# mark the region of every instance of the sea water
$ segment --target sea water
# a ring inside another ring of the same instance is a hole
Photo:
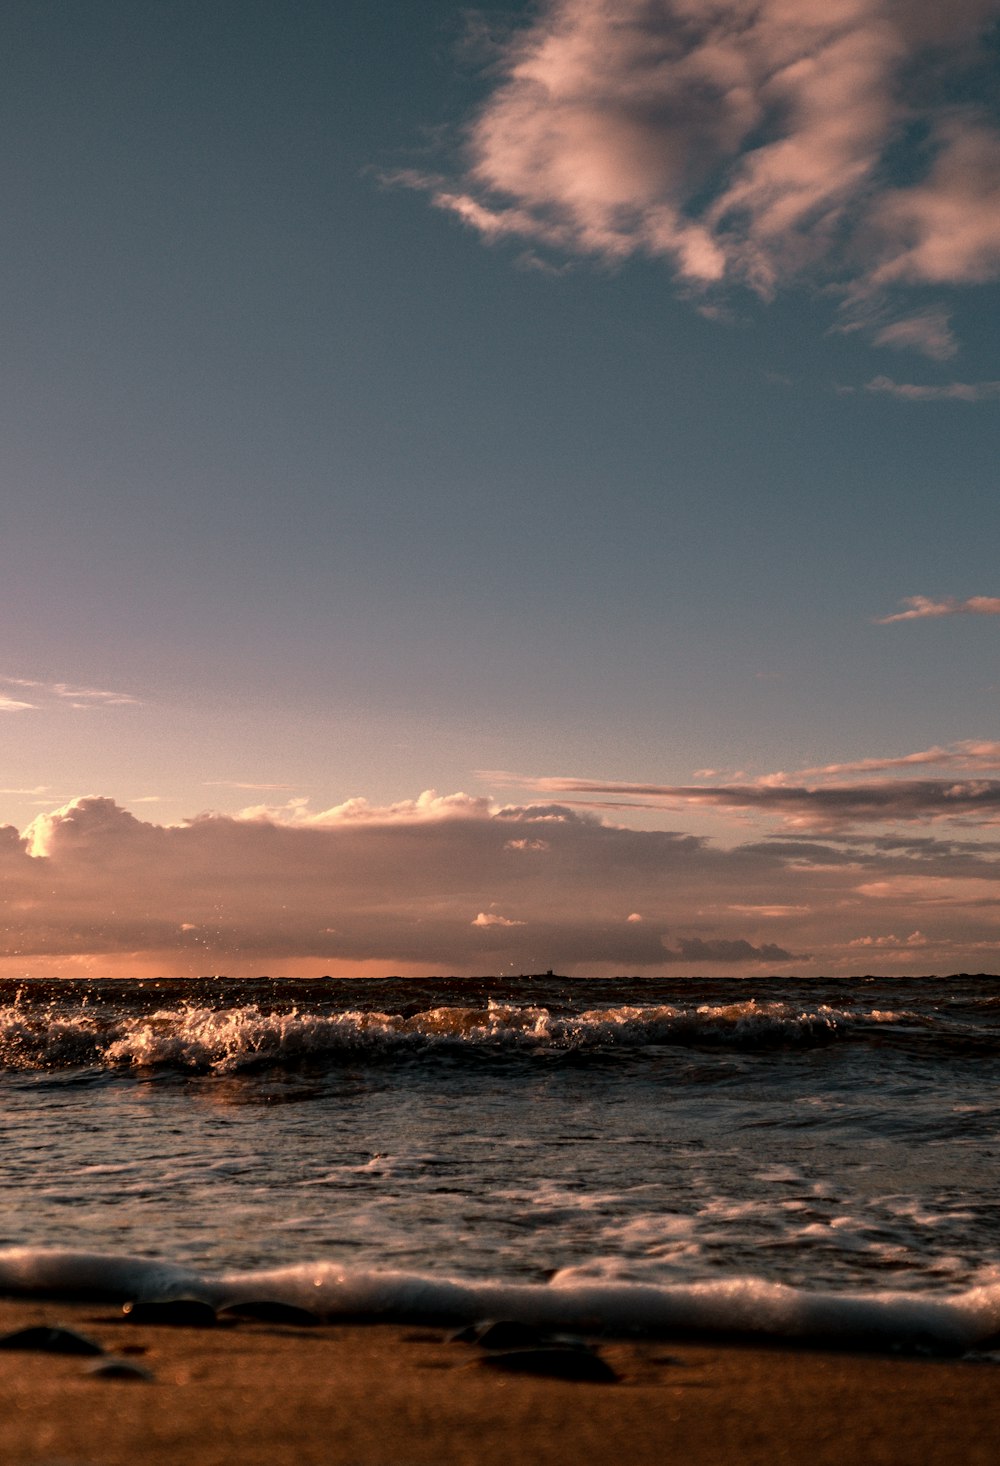
[[[570,979],[35,981],[0,984],[0,1056],[3,1127],[0,1287],[126,1294],[193,1290],[213,1298],[269,1292],[335,1313],[480,1316],[487,1312],[612,1328],[683,1327],[982,1345],[1000,1326],[1000,979],[986,977],[826,980]]]

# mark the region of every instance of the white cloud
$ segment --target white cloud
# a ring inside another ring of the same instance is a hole
[[[480,928],[501,927],[516,927],[525,925],[524,921],[508,918],[497,913],[480,911],[473,921],[472,925]]]
[[[49,682],[12,676],[0,675],[0,684],[22,688],[30,689],[37,700],[31,703],[15,701],[0,695],[0,711],[6,703],[9,710],[34,709],[44,706],[68,705],[78,710],[82,710],[101,706],[140,705],[140,700],[131,694],[90,687],[81,687],[64,682]]]
[[[51,690],[56,697],[70,702],[77,707],[123,705],[139,705],[139,699],[129,694],[103,689],[79,687],[64,683],[51,683]]]

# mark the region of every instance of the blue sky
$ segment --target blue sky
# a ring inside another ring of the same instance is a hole
[[[298,830],[356,798],[409,827],[419,791],[467,792],[480,820],[569,778],[607,786],[564,808],[634,830],[710,837],[719,852],[785,833],[788,812],[678,793],[700,783],[725,789],[807,769],[804,786],[991,776],[999,694],[996,604],[1000,127],[996,113],[997,5],[966,0],[943,19],[921,1],[844,0],[837,6],[668,0],[652,5],[573,0],[476,12],[451,4],[32,4],[4,10],[1,439],[4,547],[3,820],[19,831],[82,798],[110,800],[161,831],[202,815]],[[810,955],[799,967],[848,965],[871,924],[837,926],[844,892],[779,900],[794,871],[756,906],[804,908],[774,942],[760,920],[668,905],[653,920],[665,953],[697,939]],[[990,844],[991,809],[965,806],[951,818],[931,800],[837,827],[838,838],[911,835]],[[526,947],[469,952],[442,928],[438,947],[369,950],[372,963],[459,969],[534,957]],[[342,953],[309,913],[288,947],[260,936],[261,961],[366,961],[363,933]],[[924,929],[941,904],[908,886],[872,939]],[[128,937],[61,939],[60,954],[98,962],[146,950],[135,927]],[[830,775],[816,770],[937,750],[942,759]],[[566,914],[558,939],[583,971],[587,943]],[[522,941],[542,909],[491,935]],[[933,960],[962,961],[956,925]],[[833,831],[804,805],[795,832]],[[664,790],[624,803],[616,783]],[[981,902],[973,940],[994,949]],[[564,873],[555,904],[573,908],[572,876]],[[113,886],[94,887],[94,930]],[[922,615],[883,624],[916,596]],[[162,932],[152,962],[173,961]],[[445,876],[432,903],[455,898]]]

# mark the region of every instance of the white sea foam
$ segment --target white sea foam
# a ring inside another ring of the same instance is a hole
[[[357,1010],[329,1013],[301,1011],[269,1012],[254,1004],[222,1009],[193,1005],[162,1009],[151,1014],[127,1015],[97,1006],[72,1012],[24,1008],[16,1003],[0,1009],[0,1064],[12,1069],[57,1068],[87,1065],[138,1069],[170,1067],[202,1072],[230,1073],[251,1066],[288,1064],[315,1058],[373,1058],[447,1050],[519,1052],[639,1050],[660,1045],[728,1045],[750,1049],[778,1045],[812,1046],[906,1021],[906,1014],[836,1008],[821,1004],[807,1010],[789,1002],[750,1002],[692,1007],[624,1005],[559,1015],[544,1007],[490,1002],[480,1007],[448,1005],[411,1014]]]
[[[853,1293],[814,1292],[746,1277],[664,1286],[596,1281],[575,1269],[562,1270],[547,1285],[474,1282],[402,1272],[350,1270],[326,1261],[271,1270],[210,1275],[151,1259],[53,1249],[21,1248],[0,1252],[0,1290],[10,1294],[88,1295],[115,1298],[198,1296],[217,1305],[266,1298],[309,1307],[329,1319],[469,1321],[500,1316],[546,1327],[617,1333],[702,1333],[806,1341],[846,1347],[904,1348],[961,1353],[982,1345],[1000,1330],[1000,1284],[994,1283],[945,1298],[889,1292]]]

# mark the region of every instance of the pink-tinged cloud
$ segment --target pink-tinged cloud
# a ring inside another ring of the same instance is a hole
[[[555,805],[498,808],[471,796],[428,794],[384,808],[357,799],[311,816],[299,808],[248,818],[205,815],[177,827],[145,823],[107,798],[87,797],[36,819],[21,838],[12,830],[2,831],[0,873],[8,897],[7,956],[20,953],[28,963],[81,956],[159,961],[161,971],[262,970],[276,961],[337,970],[381,962],[383,970],[440,971],[538,970],[571,963],[643,969],[674,961],[662,938],[668,924],[685,940],[687,921],[670,903],[693,904],[684,895],[700,867],[717,861],[695,838],[669,832],[633,833]],[[729,942],[730,961],[752,965],[757,946],[722,918],[699,940]],[[637,895],[656,920],[651,931],[621,921]]]
[[[1000,615],[1000,597],[975,596],[962,600],[952,597],[937,600],[922,596],[906,597],[902,603],[907,609],[884,617],[876,618],[876,624],[891,624],[903,621],[961,615],[982,615],[989,616]]]
[[[918,948],[928,945],[928,941],[925,935],[918,930],[901,940],[897,935],[866,936],[852,939],[848,944],[851,948],[869,948],[902,950]]]
[[[764,296],[801,277],[838,278],[848,289],[848,308],[863,315],[877,290],[910,284],[974,284],[1000,277],[1000,244],[997,231],[1000,140],[986,108],[969,101],[959,110],[948,95],[980,61],[984,35],[997,16],[997,0],[958,0],[936,11],[926,0],[543,0],[491,62],[492,92],[467,131],[465,172],[453,181],[409,172],[396,180],[431,192],[432,200],[490,241],[514,236],[557,251],[617,262],[633,254],[664,258],[687,290],[703,291],[728,281],[741,282]],[[943,358],[953,350],[946,325],[926,314],[882,329],[884,345],[907,346]],[[887,157],[907,129],[923,128],[931,140],[925,152],[910,152],[913,182],[890,188]]]
[[[792,781],[815,778],[836,778],[848,774],[885,772],[923,766],[928,767],[949,767],[969,771],[1000,771],[1000,742],[991,740],[970,740],[958,741],[947,746],[936,746],[908,754],[886,757],[870,757],[848,762],[809,767],[787,773],[777,773],[765,776],[757,782],[770,786],[786,784]]]
[[[383,808],[352,801],[334,811],[248,819],[209,814],[173,826],[146,822],[108,798],[88,797],[38,817],[24,834],[0,828],[0,971],[6,975],[200,973],[474,973],[558,970],[581,973],[831,971],[857,970],[858,957],[850,942],[869,930],[876,909],[879,932],[922,931],[938,970],[958,970],[995,940],[1000,964],[1000,865],[997,845],[942,841],[924,832],[907,841],[863,838],[763,840],[726,849],[671,829],[631,830],[553,803],[501,806],[463,796],[429,796]],[[885,970],[906,970],[907,952],[877,949]],[[769,800],[801,797],[802,791],[755,790]],[[511,839],[544,842],[537,848],[511,849]],[[780,803],[766,810],[780,820],[788,810]],[[740,804],[741,791],[727,790],[720,796]]]
[[[5,702],[14,710],[66,704],[79,710],[92,708],[125,705],[140,706],[140,699],[130,694],[104,689],[76,685],[64,682],[49,682],[12,676],[0,675],[0,684],[31,690],[34,702],[18,702],[0,696],[0,711]]]
[[[883,193],[872,210],[877,227],[896,244],[893,252],[874,273],[875,284],[902,281],[924,284],[979,284],[996,279],[1000,268],[1000,131],[967,110],[950,109],[934,124],[931,141],[933,164],[925,180]]]
[[[207,788],[227,788],[245,791],[272,792],[290,792],[295,786],[286,783],[278,782],[254,782],[231,780],[206,780],[203,786]]]
[[[868,393],[887,395],[906,401],[958,401],[974,403],[1000,400],[1000,381],[988,381],[973,383],[955,381],[947,384],[923,384],[899,383],[885,376],[877,376],[865,384],[865,389]]]
[[[835,784],[812,787],[785,784],[783,775],[773,775],[753,784],[700,786],[621,782],[562,777],[529,777],[506,775],[506,781],[537,792],[570,796],[603,796],[617,802],[629,794],[673,808],[711,808],[776,816],[794,827],[828,830],[860,823],[952,819],[988,824],[1000,823],[1000,780],[913,780],[893,779],[863,784]]]

